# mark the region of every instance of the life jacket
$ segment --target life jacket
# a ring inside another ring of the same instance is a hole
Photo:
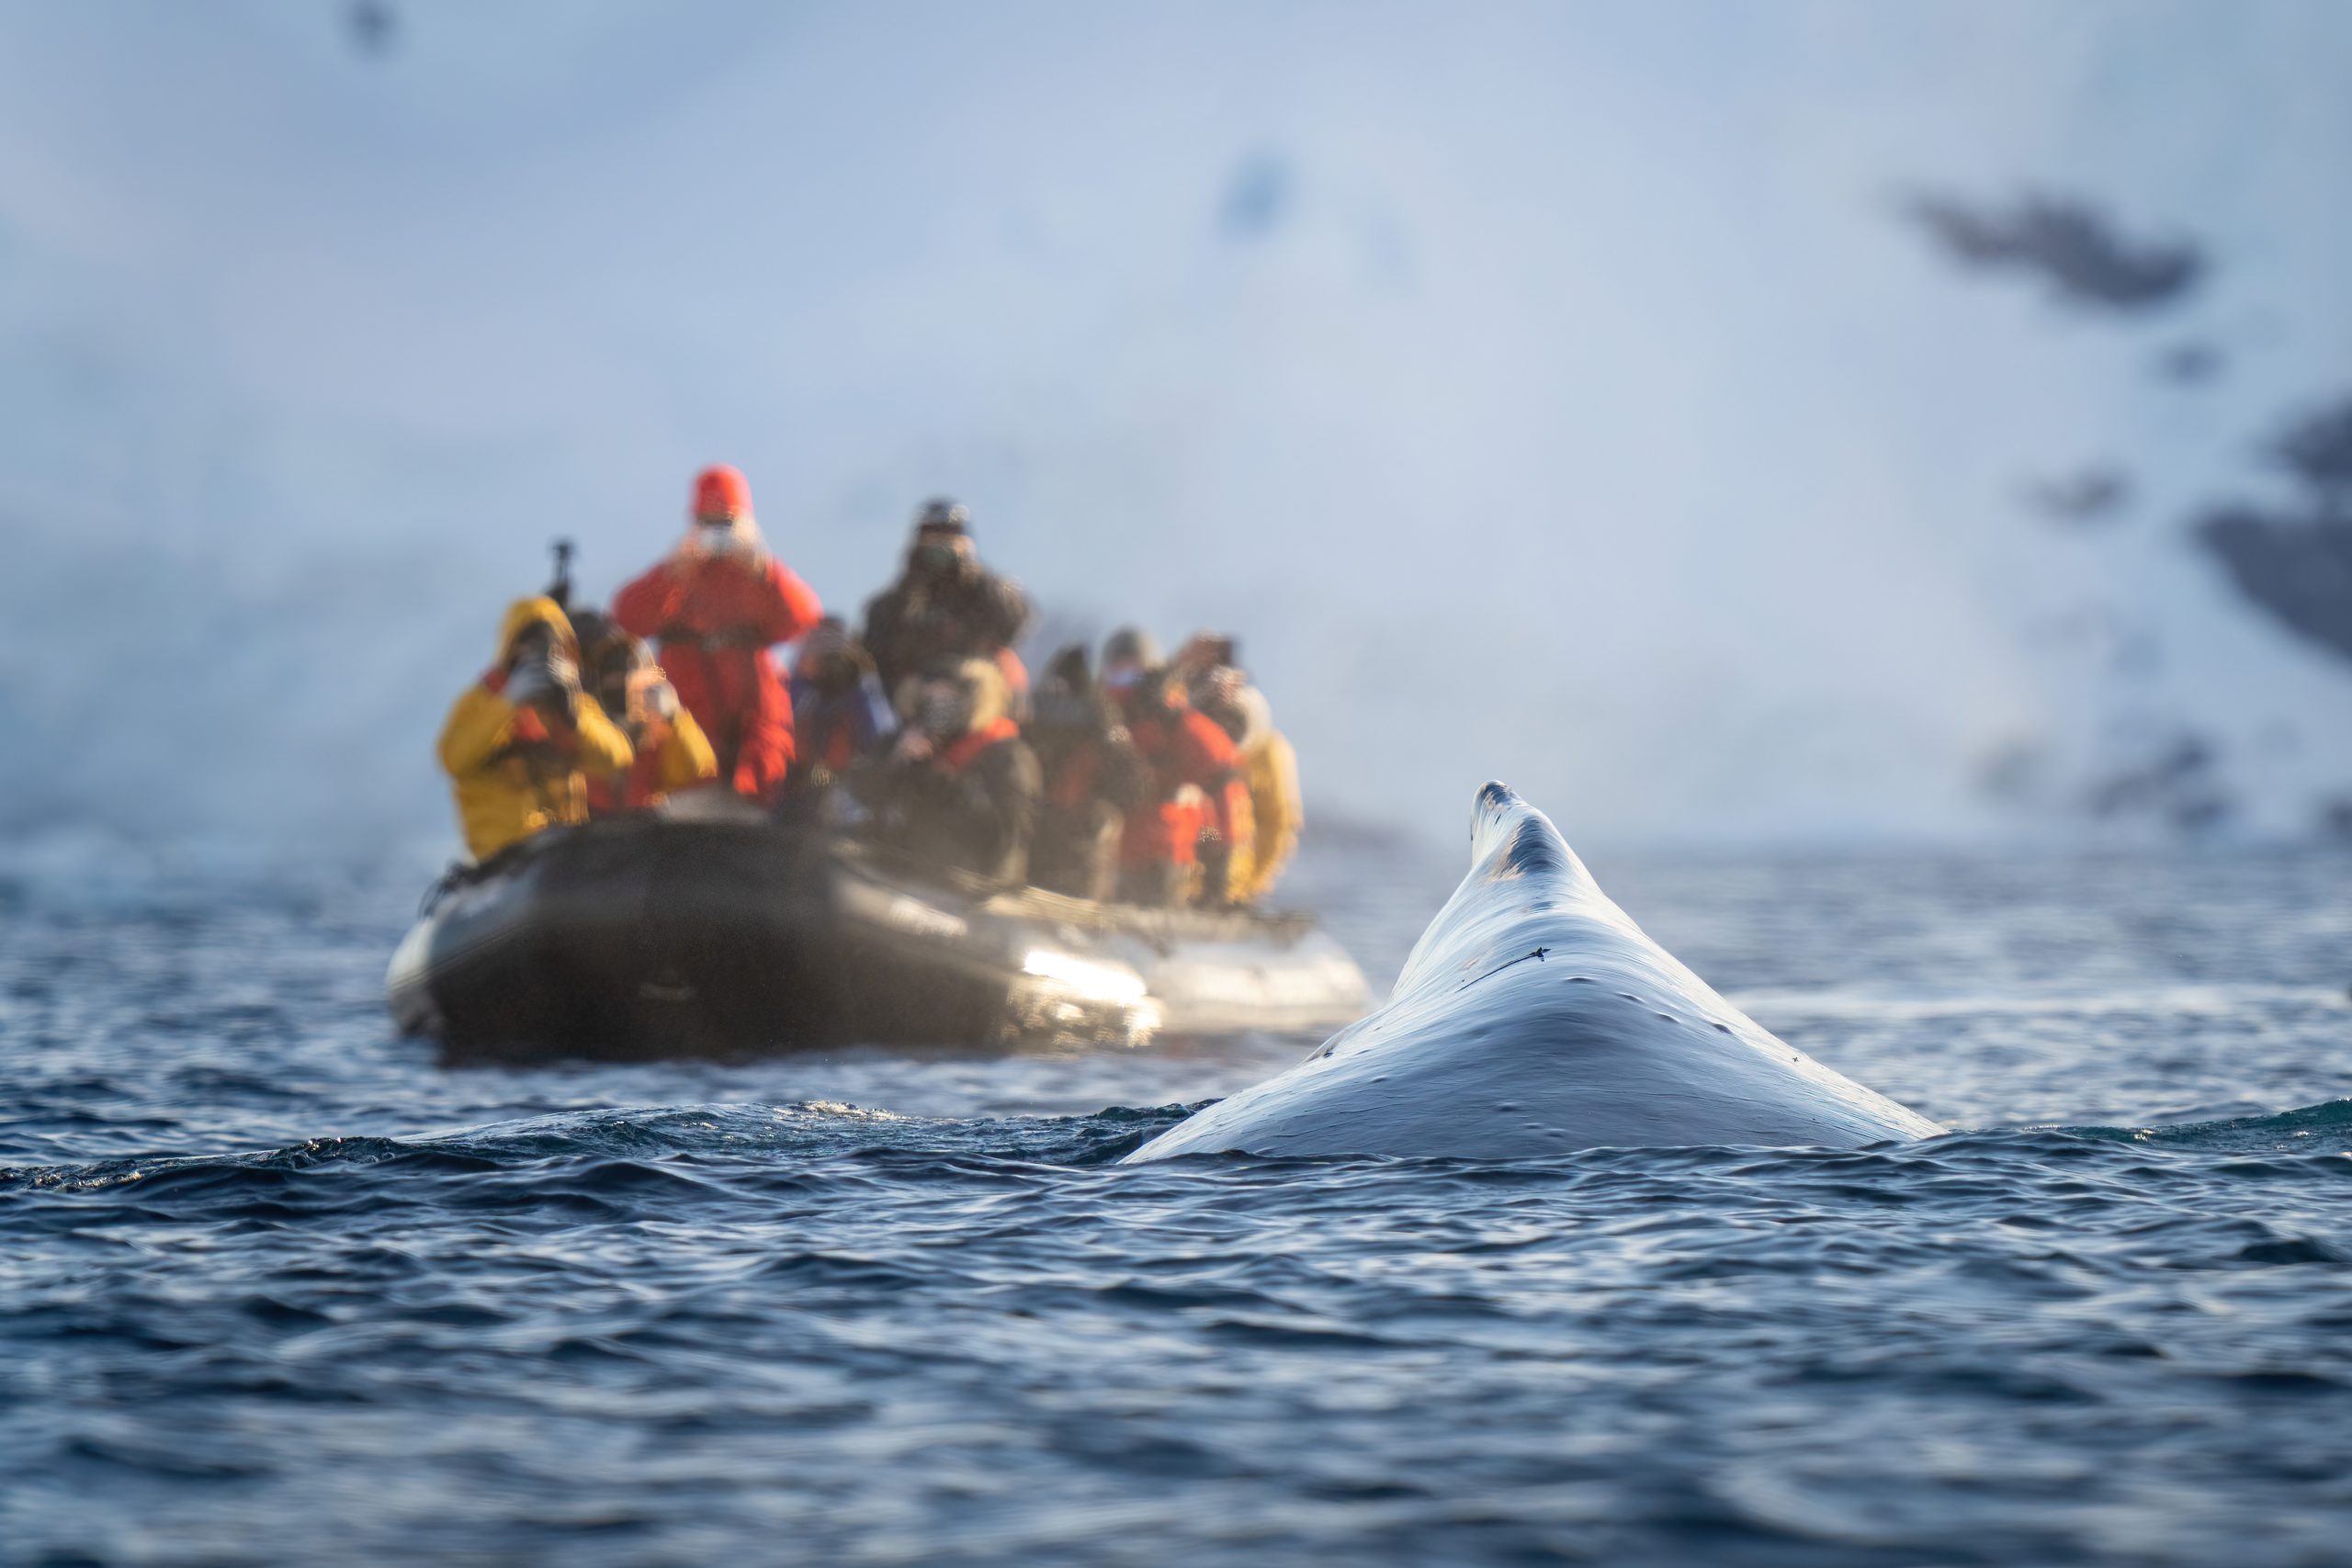
[[[594,818],[625,810],[642,810],[660,804],[670,795],[716,774],[715,756],[688,713],[682,712],[674,722],[656,716],[646,719],[630,768],[622,775],[587,775],[586,796],[589,814]]]
[[[847,770],[855,760],[857,751],[853,726],[845,717],[831,726],[824,737],[820,761],[827,769],[837,775]]]
[[[637,764],[633,761],[629,777],[591,776],[585,782],[585,798],[588,814],[592,818],[612,815],[629,808],[629,800]]]
[[[1102,762],[1102,743],[1089,739],[1069,748],[1046,784],[1046,800],[1053,807],[1073,810],[1084,807],[1094,796]]]
[[[796,746],[798,757],[825,768],[837,776],[846,772],[856,760],[859,751],[856,722],[849,703],[836,700],[804,701],[796,705]]]
[[[537,707],[519,707],[513,713],[507,742],[493,753],[489,762],[505,773],[511,783],[530,793],[537,810],[549,820],[578,820],[582,787],[597,782],[580,773],[577,761],[581,748],[576,729],[550,727]],[[503,697],[510,676],[503,667],[485,672],[479,683],[490,693]]]
[[[1174,706],[1132,718],[1129,727],[1136,750],[1153,772],[1158,805],[1130,814],[1122,849],[1122,863],[1132,865],[1164,860],[1185,867],[1196,863],[1199,833],[1210,822],[1225,825],[1216,799],[1233,779],[1238,759],[1230,739],[1208,717],[1186,706]]]
[[[982,753],[996,744],[1018,737],[1018,725],[1008,716],[1001,716],[967,733],[936,754],[935,765],[951,777],[960,776]]]

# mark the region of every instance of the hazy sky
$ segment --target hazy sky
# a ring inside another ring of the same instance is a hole
[[[1311,801],[1452,834],[1484,777],[1517,783],[1577,837],[1982,830],[1973,781],[1985,756],[2027,740],[2087,767],[2113,726],[2200,725],[2227,743],[2257,812],[2286,822],[2352,769],[2352,682],[2245,610],[2183,540],[2195,505],[2262,485],[2252,449],[2278,413],[2344,385],[2352,238],[2339,197],[2352,144],[2352,7],[2318,4],[894,6],[401,4],[388,51],[356,49],[338,5],[0,5],[0,758],[18,783],[0,831],[78,823],[264,840],[447,833],[430,748],[444,707],[483,661],[501,604],[541,581],[548,538],[575,535],[599,592],[668,547],[698,464],[741,463],[772,542],[838,608],[881,586],[922,496],[969,501],[984,549],[1071,625],[1233,627],[1302,752]],[[2176,317],[2135,326],[2070,316],[2031,287],[1956,275],[1889,212],[1917,185],[1998,198],[2032,184],[2094,195],[2132,224],[2210,239],[2220,271]],[[2024,483],[2098,459],[2125,462],[2143,482],[2135,513],[2097,536],[2061,536],[2015,504]],[[2047,627],[2093,604],[2161,640],[2162,669],[2131,687]],[[2196,337],[2231,345],[2221,381],[2188,391],[2147,374],[2163,346]]]

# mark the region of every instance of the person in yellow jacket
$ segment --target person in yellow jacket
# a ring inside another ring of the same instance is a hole
[[[519,600],[508,609],[500,633],[498,662],[454,703],[439,740],[439,759],[449,776],[468,850],[479,862],[548,827],[587,819],[586,775],[624,773],[634,760],[629,740],[580,689],[577,640],[563,610],[549,597]]]
[[[588,806],[591,818],[655,807],[674,793],[717,779],[716,752],[689,710],[684,706],[645,643],[597,611],[588,610],[573,615],[572,625],[581,645],[583,685],[630,740],[636,758],[625,773],[587,777]]]
[[[1304,821],[1295,755],[1293,746],[1268,722],[1261,732],[1241,744],[1244,781],[1252,802],[1255,820],[1254,853],[1238,876],[1229,874],[1235,903],[1253,904],[1271,891],[1295,851]]]
[[[1194,643],[1207,645],[1208,658],[1196,658],[1195,703],[1232,736],[1239,760],[1239,773],[1249,798],[1254,830],[1246,842],[1238,844],[1226,874],[1226,899],[1236,905],[1254,904],[1269,893],[1295,851],[1304,818],[1295,750],[1272,725],[1269,703],[1240,669],[1230,663],[1229,640],[1194,638]],[[1209,661],[1222,652],[1223,661]]]

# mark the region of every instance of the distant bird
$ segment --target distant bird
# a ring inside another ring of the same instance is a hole
[[[2226,364],[2226,356],[2220,348],[2209,343],[2188,342],[2174,345],[2160,355],[2155,363],[2156,373],[2161,378],[2177,385],[2201,385],[2215,378]]]
[[[388,55],[397,39],[399,22],[398,15],[382,0],[353,0],[345,12],[345,28],[356,50],[364,57],[381,58]]]
[[[1283,224],[1292,204],[1294,181],[1291,168],[1282,158],[1271,153],[1259,153],[1240,161],[1230,175],[1219,204],[1218,227],[1226,237],[1238,242],[1263,239]]]
[[[2052,761],[2048,743],[2033,737],[2018,736],[2002,742],[1979,760],[1977,767],[1977,785],[1984,795],[2004,804],[2021,806],[2034,804],[2043,794]]]
[[[2041,274],[2067,303],[2127,311],[2146,310],[2172,303],[2197,284],[2207,265],[2201,250],[2188,243],[2133,243],[2121,235],[2109,219],[2085,201],[2030,196],[2006,210],[1976,207],[1936,195],[1918,195],[1905,203],[1905,212],[1962,265],[1981,268],[2013,268]]]
[[[2087,527],[2115,521],[2132,500],[2132,485],[2129,476],[2114,467],[2102,466],[2087,468],[2074,475],[2043,480],[2029,486],[2025,494],[2029,503],[2054,522],[2070,527]]]

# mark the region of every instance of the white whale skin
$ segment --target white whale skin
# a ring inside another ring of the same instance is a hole
[[[1125,1156],[1129,1164],[1200,1152],[1238,1151],[1268,1156],[1519,1158],[1600,1146],[1856,1146],[1939,1135],[1937,1123],[1812,1060],[1747,1017],[1652,941],[1604,894],[1545,816],[1496,782],[1475,797],[1469,873],[1416,943],[1385,1005],[1331,1038],[1300,1065],[1198,1112]]]

